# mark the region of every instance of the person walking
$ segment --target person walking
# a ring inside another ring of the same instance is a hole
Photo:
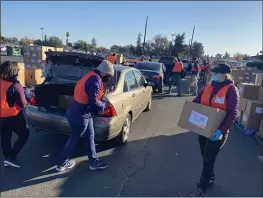
[[[202,157],[203,161],[203,167],[200,179],[197,190],[190,196],[195,197],[203,197],[208,187],[213,184],[215,180],[214,167],[215,162],[218,154],[221,149],[224,145],[227,140],[230,129],[234,122],[237,118],[238,114],[239,102],[239,93],[237,87],[233,83],[231,75],[231,69],[229,65],[225,64],[220,64],[211,69],[211,71],[213,74],[211,83],[207,83],[203,89],[193,101],[193,102],[201,104],[207,106],[219,109],[226,112],[226,115],[218,129],[215,132],[212,138],[210,139],[199,135],[199,144]]]
[[[189,93],[190,94],[193,96],[196,96],[198,91],[198,77],[199,73],[201,70],[200,65],[199,67],[198,59],[196,59],[192,65],[191,76],[190,80]],[[193,91],[192,95],[191,93],[191,88]]]
[[[110,63],[115,64],[117,64],[117,57],[116,53],[112,53],[112,55],[108,56],[107,59]]]
[[[4,158],[3,162],[5,167],[12,166],[10,167],[20,168],[21,164],[18,162],[17,157],[20,152],[23,148],[27,142],[29,137],[29,131],[27,127],[23,112],[23,108],[27,106],[28,103],[22,86],[17,79],[19,70],[19,65],[15,62],[7,61],[0,65],[0,109],[0,121],[1,143],[1,147],[3,154]],[[13,131],[18,137],[12,148],[12,137]]]
[[[56,169],[58,171],[63,171],[67,169],[73,168],[75,165],[75,161],[69,159],[70,156],[77,144],[79,140],[81,135],[83,135],[86,142],[86,151],[90,162],[89,169],[91,170],[104,169],[108,167],[108,164],[102,160],[99,160],[97,156],[96,151],[94,139],[94,131],[93,120],[94,116],[103,114],[105,108],[105,104],[102,100],[104,93],[104,87],[103,83],[108,82],[113,75],[114,77],[114,69],[113,64],[108,61],[104,60],[95,70],[89,72],[80,79],[77,84],[74,91],[74,100],[67,110],[66,115],[71,129],[70,133],[70,137],[65,146],[60,156]]]
[[[177,95],[179,98],[182,94],[181,93],[181,76],[183,69],[183,64],[180,59],[175,58],[175,61],[174,66],[172,70],[171,78],[171,82],[169,83],[169,87],[168,94],[171,94],[171,90],[173,85],[175,84],[173,83],[176,83],[177,91],[178,94]]]

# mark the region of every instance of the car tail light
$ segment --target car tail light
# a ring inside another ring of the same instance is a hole
[[[29,104],[33,106],[37,106],[36,97],[34,96],[32,96],[29,102]]]
[[[159,75],[155,75],[151,78],[155,78],[158,79],[162,77]]]
[[[106,109],[105,107],[103,116],[108,117],[113,117],[117,116],[117,115],[116,111],[114,107],[111,103],[106,102],[107,104]]]

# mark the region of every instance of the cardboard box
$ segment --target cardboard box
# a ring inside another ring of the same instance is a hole
[[[260,124],[262,117],[260,116],[248,115],[245,113],[243,113],[241,121],[241,123],[244,127],[244,128],[248,129],[257,130],[260,128]]]
[[[246,104],[245,113],[245,114],[251,116],[249,115],[254,115],[254,116],[258,115],[259,116],[263,116],[263,105],[261,101],[254,100],[248,99]]]
[[[246,109],[247,103],[247,99],[240,97],[240,101],[239,108],[241,111],[245,111]]]
[[[27,68],[25,70],[25,84],[28,86],[32,86],[37,84],[41,84],[44,80],[44,78],[41,78],[42,74],[42,70],[41,69],[37,69]]]
[[[178,124],[178,126],[184,129],[187,129],[191,131],[199,134],[208,138],[211,138],[214,133],[219,127],[223,120],[226,114],[227,113],[223,111],[216,108],[214,108],[195,103],[189,101],[185,101],[185,102]]]
[[[258,93],[257,96],[257,100],[263,102],[263,87],[259,87]]]
[[[259,130],[259,133],[258,133],[263,139],[263,119],[262,117],[261,122]]]
[[[24,88],[25,86],[25,68],[24,63],[18,63],[19,71],[17,79]]]
[[[241,97],[248,99],[252,99],[257,100],[257,96],[259,88],[259,86],[254,84],[248,83],[242,83],[238,85],[240,96]]]
[[[255,84],[261,87],[263,87],[263,73],[260,73],[256,75]]]

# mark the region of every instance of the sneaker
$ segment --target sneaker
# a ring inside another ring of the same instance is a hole
[[[213,185],[215,181],[215,175],[212,175],[212,176],[209,182],[209,187]],[[200,180],[197,185],[197,187],[200,187]]]
[[[194,193],[189,196],[191,197],[204,197],[204,190],[200,188],[197,188],[197,189]]]
[[[67,160],[61,165],[57,165],[56,170],[60,172],[67,170],[65,169],[70,169],[74,167],[75,165],[75,161],[73,160]]]
[[[4,167],[9,167],[9,165],[4,163],[3,162]]]
[[[21,168],[21,166],[19,162],[15,159],[7,158],[9,159],[4,160],[4,162],[3,162],[5,167],[10,166],[14,167],[15,168]]]
[[[108,167],[108,165],[105,161],[101,160],[97,160],[99,159],[96,160],[90,164],[89,169],[92,170],[104,169]]]

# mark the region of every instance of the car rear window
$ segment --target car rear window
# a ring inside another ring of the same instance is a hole
[[[160,69],[161,65],[156,63],[157,64],[153,63],[139,63],[135,65],[134,68],[139,69],[137,70],[143,69],[147,70],[160,71]]]

